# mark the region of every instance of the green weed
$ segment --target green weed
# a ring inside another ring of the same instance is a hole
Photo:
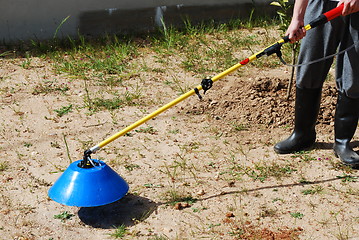
[[[135,132],[141,133],[156,134],[158,131],[151,126],[147,126],[149,127],[140,127],[140,128],[135,130]]]
[[[32,93],[33,95],[46,94],[52,93],[55,92],[65,93],[70,89],[68,85],[64,83],[60,84],[54,81],[45,81],[42,83],[40,83],[35,86]]]
[[[135,169],[139,169],[140,167],[140,166],[136,164],[133,164],[129,163],[131,164],[126,164],[125,163],[124,168],[129,171],[133,171]]]
[[[125,237],[127,229],[125,225],[123,224],[119,226],[115,229],[115,232],[110,234],[111,237],[116,238],[121,238]]]
[[[161,188],[164,186],[160,184],[156,184],[148,183],[143,185],[143,186],[147,188]]]
[[[32,59],[28,52],[26,54],[25,60],[21,63],[21,67],[25,69],[29,69],[31,65]]]
[[[261,212],[260,211],[259,215],[261,218],[268,217],[275,217],[277,213],[277,210],[268,208],[266,207],[262,207]]]
[[[262,182],[263,182],[270,177],[273,177],[277,179],[280,179],[289,175],[298,170],[294,169],[291,165],[280,165],[276,163],[271,164],[273,165],[264,165],[256,164],[254,168],[247,168],[246,170],[246,174],[254,180],[258,180]]]
[[[55,219],[59,219],[63,222],[70,219],[75,215],[73,214],[72,214],[66,211],[63,212],[59,214],[55,215],[54,216]]]
[[[11,55],[11,51],[6,51],[1,53],[0,54],[0,58],[7,57],[5,56]]]
[[[288,1],[289,0],[279,0],[271,2],[271,5],[279,7],[279,10],[277,10],[277,13],[279,17],[280,21],[280,30],[284,32],[287,30],[291,21],[294,4],[293,3]]]
[[[248,130],[248,126],[245,124],[243,124],[233,123],[233,126],[234,130],[239,131],[244,131]]]
[[[2,172],[8,169],[9,165],[7,162],[3,161],[1,161],[0,164],[0,172]]]
[[[342,182],[357,182],[358,178],[358,177],[346,174],[345,174],[341,176],[337,176],[337,178],[342,179]]]
[[[70,74],[76,76],[87,78],[97,76],[98,78],[101,74],[110,75],[119,74],[123,73],[125,69],[128,69],[130,62],[137,54],[137,47],[133,42],[121,41],[115,36],[113,38],[107,37],[108,43],[102,46],[97,43],[86,42],[85,38],[81,37],[78,42],[71,39],[70,40],[72,48],[65,51],[61,49],[51,54],[51,58],[55,61],[54,66],[57,72]],[[109,79],[103,75],[102,75],[105,79]]]
[[[212,223],[208,225],[208,229],[211,229],[218,226],[221,226],[221,223],[214,224]]]
[[[28,142],[25,142],[24,145],[27,149],[28,148],[32,146],[33,146],[33,144]]]
[[[196,202],[197,202],[198,199],[192,197],[192,196],[174,189],[172,189],[164,193],[164,199],[165,199],[167,204],[172,206],[179,202],[185,202],[191,205]]]
[[[314,182],[310,181],[307,180],[303,178],[299,180],[299,183],[302,184],[314,184],[312,183]]]
[[[91,109],[99,109],[114,110],[120,108],[124,105],[124,101],[122,98],[116,97],[112,99],[95,98],[95,99],[91,101]]]
[[[274,198],[272,201],[273,203],[278,201],[283,202],[284,202],[284,200],[280,198]]]
[[[133,106],[137,104],[137,100],[141,98],[141,92],[138,86],[132,91],[127,90],[122,94],[117,94],[117,92],[113,98],[103,98],[97,97],[93,99],[90,99],[89,94],[86,96],[87,100],[85,100],[89,103],[87,104],[89,109],[93,111],[104,110],[113,110],[118,109],[124,106]]]
[[[291,215],[291,216],[296,219],[302,219],[304,216],[305,215],[299,212],[294,212],[289,214]]]
[[[311,195],[320,193],[325,189],[321,186],[316,186],[310,189],[306,189],[302,191],[301,192],[305,195]]]
[[[61,117],[67,114],[72,111],[72,109],[73,105],[71,103],[70,105],[61,107],[60,109],[56,109],[54,110],[57,114],[57,116]]]
[[[204,210],[205,210],[209,209],[205,207],[197,208],[193,207],[192,210],[194,213],[198,213]]]
[[[172,129],[174,130],[169,130],[169,133],[174,134],[176,134],[180,133],[180,129]]]
[[[302,151],[298,152],[292,155],[291,157],[294,158],[298,158],[305,162],[313,161],[317,159],[316,158],[310,155],[310,151]]]

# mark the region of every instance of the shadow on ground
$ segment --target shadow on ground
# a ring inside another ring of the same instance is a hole
[[[316,142],[315,147],[316,149],[331,150],[333,149],[333,143],[323,142]],[[350,145],[352,148],[356,148],[359,147],[359,141],[352,141],[350,144]],[[359,151],[355,151],[358,153]]]
[[[124,197],[118,201],[107,205],[95,207],[84,207],[79,209],[78,215],[82,222],[93,227],[107,229],[116,227],[121,225],[130,226],[134,225],[137,221],[135,220],[142,221],[151,215],[157,208],[157,204],[149,199],[142,197],[130,194],[129,194]]]

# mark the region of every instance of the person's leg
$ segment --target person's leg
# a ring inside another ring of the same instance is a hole
[[[295,118],[294,129],[291,135],[287,139],[276,144],[274,147],[275,152],[282,154],[286,154],[300,151],[308,149],[314,144],[316,137],[315,127],[316,121],[318,114],[320,105],[321,93],[321,88],[313,89],[303,89],[296,87]]]
[[[355,99],[347,97],[345,93],[338,92],[338,96],[336,108],[335,119],[335,142],[333,147],[335,154],[344,164],[349,165],[353,167],[359,167],[359,155],[355,152],[349,144],[353,137],[356,130],[358,124],[359,110],[359,98]]]
[[[349,144],[355,133],[358,124],[359,112],[359,31],[359,12],[346,17],[345,20],[345,27],[346,31],[340,45],[340,50],[346,49],[355,44],[355,46],[343,54],[338,56],[337,61],[337,76],[336,80],[338,89],[338,96],[335,117],[335,142],[333,148],[336,156],[345,164],[354,167],[359,167],[359,155],[355,152]]]
[[[274,146],[274,150],[280,154],[285,154],[308,149],[314,145],[316,137],[315,126],[320,107],[321,91],[323,83],[326,78],[333,60],[332,58],[324,61],[304,66],[298,67],[297,74],[295,112],[295,125],[292,134],[285,140],[278,143]],[[328,23],[317,27],[307,32],[306,37],[302,40],[298,62],[300,64],[309,62],[332,54],[336,51],[340,38],[333,30],[339,25],[341,20],[335,19]],[[305,19],[307,23],[324,12],[328,11],[336,6],[335,2],[327,1],[319,1],[315,0],[309,2],[307,9]]]

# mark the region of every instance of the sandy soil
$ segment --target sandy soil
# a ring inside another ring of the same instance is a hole
[[[27,59],[17,58],[13,59],[0,59],[1,118],[0,135],[1,166],[0,179],[0,239],[111,239],[116,227],[123,224],[127,227],[124,239],[359,239],[359,187],[357,181],[358,171],[342,166],[331,150],[333,139],[333,117],[336,98],[334,82],[326,82],[318,126],[318,142],[314,151],[290,155],[276,155],[272,148],[276,142],[289,135],[293,121],[293,97],[286,102],[286,90],[290,74],[287,67],[261,70],[253,66],[247,66],[215,83],[200,102],[197,96],[192,96],[145,124],[140,128],[106,146],[93,156],[104,161],[128,182],[130,189],[129,193],[117,202],[102,207],[84,208],[64,206],[48,198],[47,192],[51,186],[72,161],[81,159],[83,151],[101,141],[177,97],[178,90],[166,81],[172,81],[174,74],[185,86],[195,86],[201,82],[197,77],[173,68],[164,72],[143,72],[127,81],[125,85],[112,88],[88,82],[62,74],[56,74],[49,59],[33,58],[30,65],[25,68],[21,64]],[[136,86],[140,87],[141,95],[134,106],[126,106],[113,110],[99,110],[91,113],[85,106],[86,95],[92,98],[109,96],[115,91],[120,94],[126,91],[135,91]],[[60,117],[55,110],[71,104],[72,111]],[[53,216],[66,212],[70,214],[68,219],[58,219]],[[153,59],[149,57],[145,60],[150,64]]]

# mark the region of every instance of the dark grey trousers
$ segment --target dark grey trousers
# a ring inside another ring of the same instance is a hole
[[[316,60],[343,50],[355,44],[355,47],[344,53],[336,57],[336,82],[338,90],[343,93],[352,98],[359,98],[359,12],[346,16],[342,16],[308,31],[306,36],[302,40],[298,62],[300,64]],[[297,87],[302,88],[321,88],[327,76],[329,70],[333,62],[333,59],[328,59],[323,61],[309,65],[301,66],[297,68]],[[310,0],[306,11],[305,20],[305,25],[321,14],[330,10],[336,6],[338,2],[326,0]]]

